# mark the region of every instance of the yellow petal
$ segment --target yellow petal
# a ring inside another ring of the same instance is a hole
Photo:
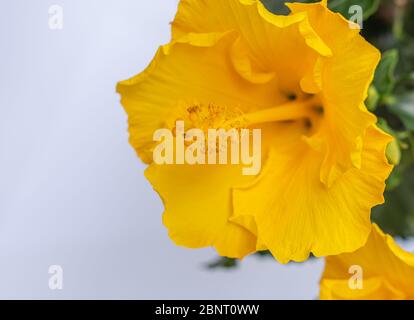
[[[243,219],[232,218],[260,237],[261,241],[282,264],[291,260],[298,261],[305,261],[311,252],[317,256],[323,256],[353,251],[361,247],[365,243],[371,228],[370,219],[370,211],[373,206],[383,203],[384,182],[392,167],[386,162],[385,149],[391,138],[375,127],[370,127],[365,136],[361,169],[352,169],[348,171],[329,188],[319,181],[319,169],[324,158],[303,142],[286,149],[274,148],[264,169],[261,176],[249,185],[235,189],[233,193],[234,216],[248,216],[255,221],[257,231],[251,230],[249,224],[243,224]]]
[[[153,133],[160,128],[166,128],[166,122],[177,114],[177,109],[182,104],[190,105],[194,103],[205,104],[210,104],[237,109],[244,112],[276,105],[285,101],[286,97],[277,91],[277,87],[273,81],[260,85],[249,82],[242,78],[235,70],[228,56],[237,37],[234,33],[224,32],[226,33],[194,34],[188,34],[169,45],[160,48],[150,66],[142,73],[128,80],[118,83],[117,90],[121,95],[121,101],[128,115],[130,138],[130,142],[144,162],[152,163],[152,152],[156,144],[153,140]]]
[[[343,254],[326,258],[325,270],[321,282],[321,299],[414,299],[414,254],[407,252],[400,248],[390,236],[383,233],[378,226],[374,224],[371,234],[365,246],[355,252]],[[362,286],[358,289],[353,288],[347,284],[352,275],[349,271],[352,266],[358,266],[362,272]]]
[[[208,1],[188,0],[181,0],[179,6],[177,14],[172,25],[173,39],[178,39],[189,33],[224,32],[232,30],[240,34],[240,40],[235,52],[239,51],[237,55],[233,55],[236,62],[236,68],[243,77],[254,82],[264,82],[268,79],[279,76],[279,88],[284,91],[295,89],[299,90],[298,84],[300,79],[316,61],[318,55],[328,56],[332,54],[330,48],[325,44],[314,30],[308,20],[307,14],[303,13],[287,16],[280,16],[270,13],[259,0],[212,0]],[[259,77],[254,75],[251,71],[258,70]]]
[[[145,72],[129,80],[119,83],[118,90],[122,96],[122,102],[129,116],[130,141],[142,159],[152,164],[152,152],[156,144],[153,140],[153,134],[155,130],[166,127],[169,120],[177,116],[177,109],[182,104],[195,102],[207,104],[213,103],[220,106],[235,107],[245,112],[266,107],[285,100],[287,98],[274,91],[274,83],[257,85],[245,80],[237,74],[232,63],[228,58],[236,37],[231,32],[204,34],[187,34],[168,46],[161,47],[153,61]],[[204,166],[172,166],[151,164],[145,174],[164,201],[165,208],[164,222],[168,229],[171,237],[177,244],[193,248],[214,246],[221,255],[240,258],[256,249],[256,237],[244,228],[229,221],[232,212],[231,195],[231,186],[242,184],[251,177],[243,176],[241,166],[208,165]]]
[[[164,224],[169,230],[169,235],[176,244],[191,248],[199,248],[213,246],[220,255],[239,259],[256,250],[256,237],[244,228],[229,221],[230,214],[232,210],[231,197],[231,188],[233,184],[243,184],[251,178],[246,176],[241,176],[241,166],[222,165],[198,166],[157,165],[151,164],[146,172],[146,176],[163,200],[165,208],[163,220]]]
[[[343,173],[352,167],[359,168],[361,164],[362,140],[368,127],[376,122],[376,117],[367,111],[363,103],[367,96],[368,88],[373,78],[375,69],[380,59],[380,52],[361,37],[358,30],[351,29],[348,22],[342,16],[327,9],[325,3],[311,4],[292,3],[287,5],[295,15],[305,11],[313,28],[332,51],[332,55],[328,57],[321,57],[318,68],[314,69],[314,75],[307,74],[302,81],[302,88],[307,91],[315,92],[320,90],[325,113],[323,124],[318,133],[309,140],[310,145],[325,154],[320,180],[329,186]],[[319,85],[312,85],[312,78],[316,78]]]
[[[176,244],[194,248],[214,245],[220,254],[232,257],[242,257],[256,249],[269,248],[280,262],[305,260],[311,251],[317,256],[354,251],[365,243],[371,228],[370,209],[383,201],[384,182],[391,169],[385,158],[385,148],[390,138],[373,126],[375,118],[363,105],[367,87],[378,59],[378,53],[355,32],[350,31],[344,19],[329,11],[324,3],[311,6],[292,6],[294,13],[287,17],[270,14],[257,0],[182,0],[173,27],[173,42],[160,49],[148,69],[139,75],[118,85],[129,120],[130,140],[140,157],[150,165],[146,175],[163,199],[166,209],[163,220]],[[267,159],[262,174],[255,178],[243,177],[239,166],[160,166],[152,164],[153,134],[158,128],[168,128],[183,115],[190,118],[195,127],[205,129],[210,123],[195,123],[188,114],[193,106],[219,106],[227,120],[228,115],[239,114],[263,132],[263,159]],[[308,116],[318,120],[308,129],[302,118],[312,107],[316,111],[315,99],[323,104],[324,114]],[[291,104],[285,104],[290,95],[298,98]],[[288,112],[293,112],[296,117],[285,119]],[[311,99],[307,93],[317,93]]]
[[[402,292],[392,286],[385,278],[378,277],[374,277],[363,280],[363,289],[361,290],[349,285],[349,279],[345,280],[327,279],[322,280],[320,285],[321,289],[320,298],[322,300],[399,300],[406,299],[406,295]],[[347,275],[349,278],[353,275],[348,272]]]
[[[240,75],[242,77],[248,81],[259,84],[262,83],[266,83],[270,81],[276,77],[276,73],[270,71],[260,70],[257,63],[254,63],[254,58],[251,54],[249,49],[242,38],[239,37],[235,42],[232,47],[230,52],[233,65],[236,70]]]

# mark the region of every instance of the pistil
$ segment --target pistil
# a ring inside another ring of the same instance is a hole
[[[248,126],[265,123],[286,121],[293,120],[311,118],[315,111],[314,109],[316,102],[314,98],[306,100],[300,101],[295,100],[279,106],[266,109],[250,113],[244,114],[242,117],[244,123]]]

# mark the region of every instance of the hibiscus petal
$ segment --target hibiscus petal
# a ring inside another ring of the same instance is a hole
[[[198,248],[214,246],[220,255],[235,258],[241,258],[256,250],[256,237],[244,228],[228,221],[232,210],[231,195],[231,188],[233,184],[244,184],[252,178],[241,175],[241,167],[228,165],[193,166],[161,165],[151,164],[146,172],[146,176],[163,200],[165,208],[163,220],[164,224],[169,230],[169,236],[176,244],[191,248]]]
[[[376,122],[376,118],[373,114],[369,113],[363,103],[367,96],[368,88],[372,81],[375,69],[380,59],[380,54],[378,50],[367,42],[359,34],[359,30],[350,28],[349,22],[339,15],[332,12],[323,4],[305,4],[294,3],[286,5],[296,14],[303,12],[307,13],[310,23],[314,29],[332,51],[332,57],[321,57],[313,74],[308,74],[302,81],[302,89],[315,92],[309,83],[313,83],[310,78],[316,78],[315,82],[319,83],[324,110],[324,116],[325,120],[317,135],[313,136],[309,142],[314,148],[324,153],[325,157],[321,171],[321,181],[329,186],[343,173],[352,167],[359,168],[361,164],[362,140],[368,127]]]
[[[191,104],[195,102],[207,104],[212,103],[221,106],[240,109],[242,111],[254,110],[280,104],[286,100],[285,96],[275,90],[276,86],[274,82],[259,85],[246,81],[236,73],[229,58],[229,53],[237,37],[234,33],[226,32],[222,33],[198,34],[189,34],[167,46],[160,48],[150,66],[142,73],[128,80],[118,83],[117,90],[122,96],[122,103],[128,115],[130,138],[130,142],[144,162],[152,163],[152,151],[155,145],[153,134],[157,129],[166,127],[166,122],[176,111],[180,102]]]
[[[370,231],[370,212],[372,207],[383,202],[384,181],[392,169],[385,157],[385,147],[391,138],[374,127],[367,129],[362,157],[362,166],[360,170],[354,169],[348,171],[329,188],[320,182],[318,169],[323,161],[323,156],[303,142],[292,146],[287,150],[273,149],[261,177],[248,186],[235,188],[233,194],[234,216],[251,216],[256,221],[259,238],[281,263],[286,263],[290,260],[305,261],[311,252],[316,256],[324,256],[354,251],[365,243]],[[238,220],[244,227],[249,229],[249,225],[245,225]]]
[[[321,290],[320,299],[323,300],[399,300],[406,299],[406,295],[401,291],[391,285],[385,278],[378,277],[374,277],[363,280],[363,289],[350,289],[349,279],[343,280],[322,280],[321,285]],[[350,273],[346,271],[346,276],[351,277]]]
[[[321,282],[321,299],[414,299],[414,254],[407,252],[400,248],[390,236],[383,233],[378,226],[374,224],[372,230],[371,234],[365,246],[355,252],[343,254],[326,258],[325,270]],[[354,290],[349,287],[348,282],[351,275],[349,272],[351,266],[360,266],[362,273],[362,288]]]
[[[298,82],[315,62],[318,55],[329,56],[333,53],[313,29],[308,20],[307,14],[303,12],[288,16],[280,16],[270,13],[259,0],[211,0],[207,1],[191,0],[182,0],[179,5],[178,12],[172,24],[173,39],[178,39],[187,33],[222,32],[232,30],[236,31],[240,34],[240,38],[238,54],[235,58],[238,62],[242,61],[241,75],[247,79],[256,82],[261,82],[279,75],[279,85],[281,90],[299,89]],[[259,75],[265,73],[267,77],[249,77],[250,70],[258,70]]]
[[[143,73],[118,85],[118,91],[122,96],[122,102],[129,116],[130,141],[142,159],[148,163],[152,163],[152,152],[156,144],[153,140],[153,134],[157,129],[166,127],[166,120],[175,114],[179,101],[197,101],[205,103],[213,102],[218,105],[236,107],[244,111],[259,109],[279,101],[285,101],[286,97],[277,93],[272,82],[259,86],[243,79],[235,72],[229,57],[230,49],[237,37],[230,33],[188,34],[171,44],[160,49],[150,67]],[[240,258],[256,249],[256,237],[244,228],[229,221],[232,210],[231,197],[231,186],[244,184],[254,178],[247,176],[242,176],[242,166],[202,165],[194,166],[160,165],[152,164],[147,170],[146,175],[163,200],[166,208],[164,222],[172,239],[178,244],[193,248],[214,246],[221,255]]]

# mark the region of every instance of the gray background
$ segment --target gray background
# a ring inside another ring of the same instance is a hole
[[[247,258],[239,269],[232,271],[207,271],[203,265],[216,257],[212,249],[190,250],[174,246],[161,223],[162,203],[143,175],[144,168],[128,144],[126,116],[115,93],[116,82],[138,73],[149,63],[158,46],[169,40],[169,24],[176,10],[177,0],[69,0],[65,1],[25,0],[0,0],[0,277],[0,298],[177,298],[254,298],[315,299],[318,294],[318,282],[323,266],[322,260],[282,266],[269,259]],[[58,32],[48,28],[48,8],[55,3],[64,8],[64,28]],[[50,291],[48,268],[55,263],[64,268],[64,288],[60,291]]]

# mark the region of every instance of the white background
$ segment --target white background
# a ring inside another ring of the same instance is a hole
[[[143,175],[144,168],[128,143],[126,116],[115,92],[116,82],[138,73],[148,64],[159,45],[168,42],[171,22],[176,9],[177,0],[62,0],[58,1],[32,0],[0,0],[0,298],[109,298],[144,299],[148,298],[187,299],[209,298],[314,299],[318,296],[318,282],[323,266],[322,260],[286,266],[279,265],[271,259],[247,258],[239,269],[230,271],[206,271],[205,264],[217,257],[212,249],[190,250],[174,246],[161,223],[162,203]],[[64,268],[63,291],[53,291],[48,288],[48,267],[55,263]],[[48,28],[48,8],[54,4],[62,5],[64,12],[64,28],[58,32]]]

